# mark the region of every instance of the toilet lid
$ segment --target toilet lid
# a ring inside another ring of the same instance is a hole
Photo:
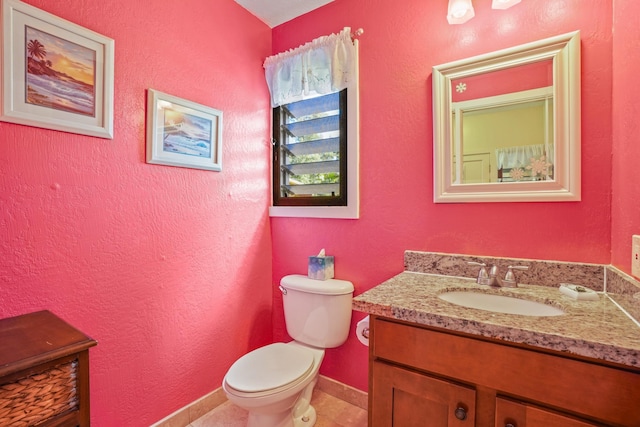
[[[227,384],[238,391],[247,392],[261,392],[281,387],[294,382],[309,372],[313,367],[313,353],[300,347],[283,343],[274,343],[255,350],[238,359],[230,368],[225,378]]]

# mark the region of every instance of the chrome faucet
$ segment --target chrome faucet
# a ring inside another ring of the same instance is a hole
[[[513,271],[514,270],[528,270],[529,266],[508,266],[508,270],[503,281],[502,280],[503,284],[502,286],[507,287],[517,287],[517,283],[515,275]]]
[[[497,265],[493,265],[490,270],[489,275],[489,281],[488,285],[491,286],[501,287],[503,286],[503,282],[502,281],[498,276],[498,267]]]
[[[486,264],[477,262],[468,261],[467,264],[481,266],[476,281],[479,285],[485,285],[497,287],[517,287],[517,282],[513,270],[527,270],[529,266],[508,266],[508,270],[503,280],[498,277],[498,265],[493,265],[487,273]]]
[[[477,276],[476,283],[483,285],[489,285],[490,283],[490,278],[489,274],[486,269],[486,264],[484,263],[475,262],[471,261],[468,261],[467,264],[472,265],[477,265],[481,267]]]

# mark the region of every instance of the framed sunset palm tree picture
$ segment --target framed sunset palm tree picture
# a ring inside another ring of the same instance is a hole
[[[104,36],[17,0],[2,0],[3,41],[2,98],[0,120],[20,124],[105,138],[113,138],[113,75],[114,41]]]

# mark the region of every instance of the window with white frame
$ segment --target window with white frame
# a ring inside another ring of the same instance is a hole
[[[357,42],[352,39],[350,29],[346,27],[341,33],[319,38],[299,48],[268,58],[265,62],[265,72],[270,91],[273,111],[273,205],[270,209],[270,216],[322,217],[327,218],[359,218],[358,201],[358,89]]]

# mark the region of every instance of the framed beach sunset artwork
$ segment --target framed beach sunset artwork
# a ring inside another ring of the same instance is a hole
[[[2,0],[2,31],[3,53],[2,78],[2,101],[0,115],[2,121],[104,138],[113,138],[113,94],[114,44],[113,40],[17,0]]]
[[[147,96],[147,163],[217,171],[222,171],[222,137],[223,115],[221,111],[151,89],[149,89]]]

